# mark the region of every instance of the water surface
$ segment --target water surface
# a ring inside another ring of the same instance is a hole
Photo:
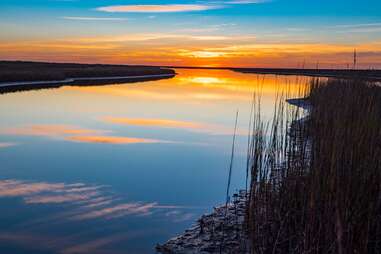
[[[277,93],[281,90],[297,92],[309,78],[283,77],[243,74],[222,70],[192,70],[180,69],[176,78],[157,81],[139,83],[84,87],[65,87],[0,95],[0,207],[0,253],[153,253],[155,244],[162,242],[186,229],[202,214],[211,211],[212,207],[223,202],[226,185],[235,114],[239,110],[237,147],[232,182],[232,190],[243,188],[245,181],[245,152],[251,99],[253,91],[262,92],[262,108],[266,118],[271,118]]]

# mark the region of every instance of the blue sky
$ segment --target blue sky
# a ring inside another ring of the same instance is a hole
[[[202,51],[214,45],[218,48],[225,47],[242,47],[248,44],[252,49],[253,43],[264,45],[284,44],[304,44],[321,44],[350,45],[354,47],[365,47],[369,52],[379,48],[373,45],[381,41],[381,1],[371,0],[366,1],[342,0],[330,1],[326,0],[314,1],[290,0],[257,1],[242,0],[190,1],[166,1],[92,0],[1,0],[0,7],[2,14],[0,18],[0,41],[3,45],[0,49],[0,58],[9,59],[13,56],[7,50],[6,44],[30,41],[43,43],[61,40],[83,40],[83,38],[106,37],[138,37],[144,34],[165,34],[154,39],[148,38],[152,43],[146,46],[151,49],[156,47],[159,51],[179,45],[179,51]],[[128,45],[129,49],[118,46],[123,52],[145,50],[143,46],[139,47],[129,40],[124,41],[118,40],[119,44]],[[60,56],[59,61],[69,61],[74,52],[65,51],[68,57],[64,57],[62,47],[57,50]],[[104,55],[96,61],[113,62],[104,51],[98,50],[99,55]],[[204,43],[200,43],[200,37],[184,38],[168,38],[168,35],[201,36]],[[26,58],[38,59],[38,49],[32,52],[25,52]],[[148,61],[134,57],[133,63],[154,63],[158,61]],[[230,38],[236,37],[235,41],[227,43],[226,36]],[[40,60],[49,60],[45,51]],[[368,60],[367,64],[376,64],[377,59]],[[12,58],[21,58],[20,51]],[[341,53],[348,54],[348,48]],[[210,54],[211,58],[219,54]],[[142,44],[148,44],[146,39]],[[200,59],[203,65],[205,59]],[[244,65],[249,65],[246,59]],[[372,43],[371,47],[365,46]]]

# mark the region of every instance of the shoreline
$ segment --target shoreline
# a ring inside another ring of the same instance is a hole
[[[191,228],[187,229],[184,233],[172,238],[163,244],[157,244],[156,251],[163,254],[219,254],[238,253],[245,254],[249,253],[248,240],[245,225],[247,194],[246,190],[242,190],[233,196],[233,200],[227,205],[222,205],[214,208],[212,213],[202,215],[198,221]]]
[[[88,77],[68,78],[63,80],[35,81],[29,81],[7,82],[1,82],[0,84],[0,88],[16,86],[41,85],[47,84],[46,85],[52,84],[50,85],[59,84],[70,84],[79,81],[96,81],[101,80],[105,81],[110,80],[127,80],[131,79],[134,80],[139,79],[160,78],[173,77],[177,74],[156,74],[152,75],[148,75],[128,76],[120,76],[98,77]]]
[[[329,78],[354,79],[362,78],[371,81],[381,81],[381,70],[359,70],[327,69],[286,69],[278,68],[280,69],[266,68],[231,68],[232,71],[248,74],[276,75],[297,76],[303,76]]]
[[[245,220],[247,208],[247,192],[241,189],[238,193],[233,195],[233,202],[228,203],[227,207],[223,205],[214,208],[212,213],[203,215],[198,219],[196,224],[194,224],[182,234],[173,237],[163,244],[156,244],[156,251],[163,254],[220,254],[237,253],[248,254],[250,249],[249,238],[245,227]],[[311,105],[307,98],[295,98],[291,99],[287,99],[285,103],[311,111]],[[291,133],[297,131],[297,128],[290,126]],[[305,119],[300,119],[302,124]]]
[[[114,83],[134,82],[154,80],[174,77],[176,74],[175,70],[171,69],[152,66],[126,65],[85,64],[67,63],[34,62],[20,61],[0,61],[0,93],[35,89],[50,88],[56,88],[65,85],[104,85]]]
[[[149,81],[154,81],[164,79],[172,78],[176,76],[176,72],[172,74],[157,74],[149,75],[127,76],[98,77],[90,77],[68,78],[63,80],[41,81],[30,81],[10,82],[6,82],[0,83],[0,94],[16,92],[28,91],[33,90],[48,89],[59,88],[65,86],[97,86],[117,84],[128,83],[142,82]]]

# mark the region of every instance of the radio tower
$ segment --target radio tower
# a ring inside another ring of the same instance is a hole
[[[354,49],[353,62],[353,69],[356,69],[357,61],[357,53],[356,49]]]

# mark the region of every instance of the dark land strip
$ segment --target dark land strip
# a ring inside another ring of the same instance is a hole
[[[151,66],[114,65],[86,64],[56,63],[31,62],[9,61],[0,61],[0,93],[6,93],[20,91],[51,88],[57,88],[66,85],[71,85],[80,86],[101,85],[138,82],[156,80],[167,78],[171,78],[176,75],[175,71],[171,69]]]

